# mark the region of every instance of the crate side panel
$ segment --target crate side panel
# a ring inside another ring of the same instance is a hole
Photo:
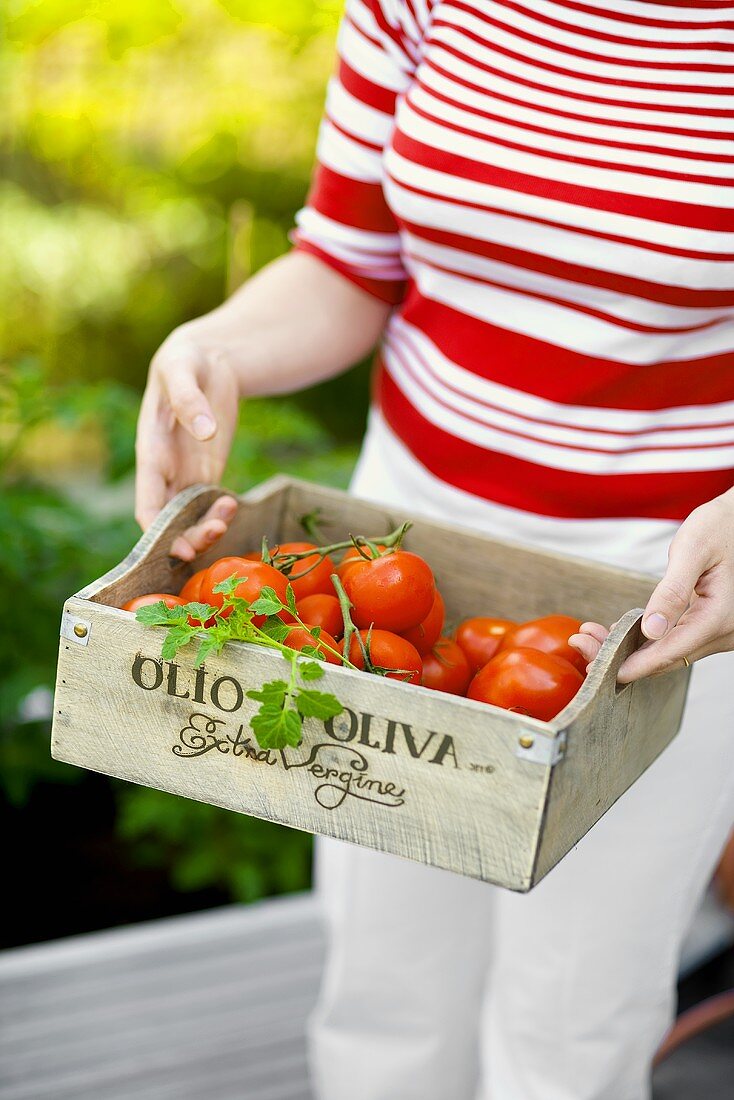
[[[184,524],[176,524],[166,540],[153,551],[140,559],[134,566],[95,594],[94,599],[99,602],[118,607],[137,595],[156,591],[178,593],[189,576],[221,557],[242,554],[259,548],[264,534],[272,544],[280,538],[281,523],[289,491],[286,484],[271,493],[246,495],[239,499],[239,508],[226,533],[209,549],[198,556],[193,563],[185,563],[171,558],[168,553],[174,534],[198,520],[206,511],[211,501],[206,497],[198,507],[195,514],[188,516]]]
[[[517,758],[518,717],[395,683],[331,667],[321,684],[339,697],[348,709],[331,724],[308,720],[303,746],[283,753],[258,751],[248,724],[254,705],[241,692],[286,673],[281,657],[252,647],[230,646],[197,677],[190,656],[179,655],[175,663],[159,661],[161,633],[142,627],[125,613],[79,600],[70,602],[70,611],[92,622],[88,646],[62,639],[53,736],[53,754],[67,762],[248,814],[372,847],[520,890],[528,889],[550,769]]]
[[[301,530],[297,517],[318,507],[323,512],[327,537],[333,542],[353,534],[378,535],[389,531],[408,518],[414,523],[405,540],[405,547],[427,557],[447,605],[447,624],[453,627],[461,618],[485,613],[520,621],[551,613],[563,613],[602,622],[614,622],[632,607],[644,606],[656,583],[654,578],[520,544],[494,540],[487,535],[411,514],[408,510],[374,504],[332,489],[295,481],[284,517],[285,538],[296,538]]]
[[[567,744],[564,759],[553,771],[533,882],[537,882],[577,843],[650,765],[672,740],[680,726],[689,677],[685,669],[640,681],[616,691],[601,693],[596,706],[586,711],[567,731]]]

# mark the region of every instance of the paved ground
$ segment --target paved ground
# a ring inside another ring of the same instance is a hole
[[[734,1018],[688,1042],[659,1067],[656,1074],[654,1100],[734,1100]],[[680,1007],[682,1011],[726,989],[734,989],[734,949],[730,949],[682,981],[680,989]]]
[[[654,1100],[734,1100],[734,1018],[730,1020],[692,1040],[673,1055],[670,1060],[659,1067],[656,1073],[654,1095]]]
[[[313,899],[307,895],[248,907],[232,907],[0,953],[0,1100],[311,1100],[307,1083],[303,1023],[315,996],[323,959],[322,931]],[[734,1100],[734,1024],[727,1025],[685,1047],[660,1068],[656,1081],[655,1100]],[[723,965],[720,960],[686,980],[681,990],[684,1005],[734,983],[734,950]]]

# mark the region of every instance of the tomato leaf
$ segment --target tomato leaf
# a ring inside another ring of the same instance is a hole
[[[138,608],[135,613],[136,620],[146,626],[168,625],[186,622],[185,610],[181,605],[170,608],[161,600],[153,604],[149,604]]]
[[[253,689],[247,692],[247,697],[265,704],[277,704],[281,706],[284,704],[288,688],[288,684],[282,680],[274,680],[263,684],[260,690]]]
[[[285,606],[272,588],[265,586],[256,600],[249,604],[249,609],[252,614],[271,616],[277,615]]]
[[[297,711],[274,704],[263,703],[256,714],[251,718],[250,723],[260,747],[264,749],[280,749],[288,746],[295,747],[300,744],[302,731],[302,720],[300,715]]]
[[[214,634],[209,632],[201,639],[194,663],[195,668],[200,667],[211,653],[218,653],[222,648],[226,639],[220,638]]]
[[[333,694],[321,692],[311,689],[300,688],[295,695],[296,708],[303,717],[313,717],[323,720],[334,717],[342,713],[344,707]]]
[[[231,595],[242,582],[246,578],[236,573],[232,573],[230,576],[218,583],[213,587],[213,591],[227,595]]]
[[[169,660],[175,657],[179,649],[186,645],[191,639],[196,630],[187,624],[171,626],[163,642],[161,653],[163,658]]]
[[[241,614],[243,613],[248,614],[249,610],[248,602],[244,598],[234,595],[229,595],[225,597],[225,601],[226,606],[231,607],[234,613]]]
[[[198,602],[187,603],[184,609],[188,616],[203,624],[210,618],[216,615],[217,608],[206,603]]]
[[[324,671],[322,666],[313,661],[309,661],[302,663],[300,661],[298,666],[301,677],[304,681],[310,681],[319,679],[323,677]]]
[[[288,635],[289,631],[289,627],[278,616],[271,616],[260,626],[260,630],[264,632],[271,640],[282,643]]]

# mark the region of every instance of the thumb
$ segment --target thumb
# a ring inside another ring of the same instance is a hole
[[[207,366],[204,352],[191,341],[180,339],[163,346],[156,355],[155,365],[159,373],[168,402],[177,421],[197,440],[204,441],[211,439],[217,431],[217,422],[208,400],[199,383],[199,378]]]
[[[661,640],[678,621],[691,604],[697,584],[707,565],[699,540],[685,537],[682,528],[671,544],[666,572],[649,599],[642,621],[642,632],[649,640]]]

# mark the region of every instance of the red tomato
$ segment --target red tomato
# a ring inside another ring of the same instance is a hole
[[[343,581],[345,591],[353,606],[352,618],[356,626],[366,628],[373,624],[378,628],[399,633],[420,624],[431,611],[435,594],[434,578],[429,566],[422,558],[410,552],[400,550],[368,561],[356,561],[345,574]]]
[[[387,678],[399,679],[409,683],[419,683],[423,666],[421,657],[413,645],[398,635],[381,629],[373,629],[371,634],[370,653],[373,665],[383,668],[403,670],[403,674],[396,672],[387,674]],[[365,663],[361,648],[356,638],[352,637],[351,641],[349,659],[358,668],[364,669]],[[369,632],[361,629],[360,634],[365,643]],[[343,652],[343,642],[339,643],[340,652]],[[411,672],[409,676],[404,675],[405,671]]]
[[[455,633],[455,639],[466,655],[474,671],[477,671],[496,655],[507,631],[515,626],[514,622],[498,618],[486,617],[475,617],[466,620],[460,624]]]
[[[438,641],[444,624],[445,614],[445,607],[443,599],[439,592],[435,590],[433,603],[429,612],[425,619],[415,627],[402,632],[402,636],[412,643],[421,655],[428,653]]]
[[[151,593],[135,597],[122,606],[123,610],[134,612],[140,607],[154,604],[162,600],[169,609],[177,606],[183,606],[186,601],[175,595],[166,593]]]
[[[206,569],[202,569],[191,575],[181,589],[179,594],[184,603],[200,601],[200,592],[203,579],[207,571]]]
[[[335,637],[340,638],[343,633],[343,619],[339,602],[336,596],[324,593],[316,593],[305,597],[297,602],[297,610],[301,620],[312,626],[318,626]]]
[[[468,659],[459,645],[450,638],[444,637],[438,640],[429,653],[423,656],[423,672],[421,681],[424,686],[432,689],[462,696],[466,694],[473,672]]]
[[[201,585],[200,600],[221,608],[224,598],[222,592],[214,592],[214,587],[234,574],[243,578],[234,591],[234,595],[250,603],[257,599],[264,587],[271,587],[285,604],[287,584],[286,578],[277,569],[262,562],[238,557],[226,557],[218,560],[209,567]],[[252,621],[257,626],[261,625],[266,617],[255,615]]]
[[[346,550],[336,570],[343,584],[345,575],[355,563],[372,558],[372,553],[367,546],[361,548],[362,552],[355,547],[352,547]],[[378,551],[384,551],[387,549],[384,544],[378,543],[376,544]]]
[[[288,576],[297,600],[318,593],[333,593],[333,587],[330,579],[336,568],[333,559],[327,555],[322,560],[317,552],[295,562]],[[312,542],[287,542],[279,545],[276,549],[278,555],[297,553],[317,548]]]
[[[550,721],[569,703],[583,683],[583,678],[577,669],[562,657],[529,648],[516,648],[500,652],[474,676],[467,693],[469,698],[523,713],[544,721]]]
[[[318,640],[307,630],[302,627],[295,625],[289,629],[288,635],[284,640],[283,644],[294,650],[302,650],[307,647],[314,647],[328,663],[341,664],[340,656],[324,648],[324,645],[330,647],[330,650],[338,651],[338,644],[331,634],[322,628]]]
[[[580,620],[564,615],[548,615],[548,616],[520,624],[506,634],[501,645],[502,650],[520,647],[535,649],[564,658],[576,667],[580,672],[585,673],[587,661],[580,653],[568,644],[569,636],[579,632],[581,625]]]

